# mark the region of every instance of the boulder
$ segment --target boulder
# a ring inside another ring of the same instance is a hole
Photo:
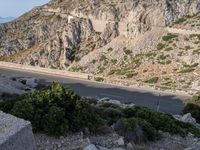
[[[89,145],[82,150],[100,150],[93,144],[91,144]]]
[[[180,119],[184,122],[186,122],[194,124],[196,123],[196,119],[192,117],[191,113],[188,113],[186,114]]]
[[[22,119],[20,119],[9,114],[6,114],[1,111],[0,112],[0,149],[3,150],[36,150],[36,146],[35,141],[32,130],[31,123]]]
[[[118,100],[113,100],[109,98],[105,97],[106,98],[102,98],[98,100],[98,104],[103,104],[107,103],[116,105],[123,108],[133,107],[136,105],[132,103],[128,103],[126,104],[122,103]]]
[[[6,77],[4,77],[0,75],[0,95],[4,94],[2,93],[13,94],[23,94],[26,87],[26,86],[21,83],[20,83],[16,81],[14,81]]]
[[[191,113],[188,113],[182,116],[183,115],[173,115],[174,118],[180,121],[181,121],[194,124],[196,125],[197,123],[196,124],[196,119],[192,117]]]
[[[28,86],[30,88],[35,88],[39,85],[36,83],[36,79],[34,78],[20,78],[20,80],[24,82],[26,86]]]
[[[120,146],[124,146],[125,145],[124,138],[122,137],[117,140],[117,144]]]

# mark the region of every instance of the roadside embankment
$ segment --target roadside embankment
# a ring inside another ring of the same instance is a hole
[[[10,68],[18,70],[32,71],[40,73],[50,74],[63,76],[70,77],[74,78],[85,79],[87,80],[91,78],[91,76],[89,74],[81,73],[72,72],[64,70],[59,70],[47,68],[44,68],[36,66],[31,66],[19,64],[7,62],[0,61],[0,67],[5,68]]]

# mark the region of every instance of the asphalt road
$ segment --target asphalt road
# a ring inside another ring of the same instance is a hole
[[[56,81],[62,83],[73,90],[77,93],[82,96],[90,96],[94,97],[99,98],[107,97],[116,100],[118,100],[124,103],[133,103],[139,106],[143,106],[148,107],[156,110],[158,101],[160,101],[160,111],[167,112],[173,114],[179,114],[183,108],[183,100],[189,98],[189,96],[185,95],[176,95],[158,91],[144,89],[138,88],[131,88],[127,87],[108,84],[101,83],[90,81],[70,78],[62,76],[57,76],[52,74],[50,75],[43,74],[39,73],[23,71],[16,70],[5,68],[0,68],[0,74],[16,76],[17,77],[34,77],[42,79],[46,79],[50,81]]]

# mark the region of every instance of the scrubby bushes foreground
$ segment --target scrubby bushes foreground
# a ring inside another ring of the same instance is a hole
[[[190,99],[186,100],[185,105],[186,103],[185,109],[184,107],[183,113],[191,113],[192,117],[194,117],[199,124],[200,122],[200,92],[197,93],[197,94]]]
[[[0,104],[0,109],[5,112],[10,113],[18,117],[31,121],[34,131],[43,132],[52,135],[63,135],[70,131],[78,131],[83,129],[87,127],[92,131],[100,124],[99,117],[95,114],[94,114],[90,105],[80,100],[80,97],[71,90],[63,86],[56,83],[53,83],[52,85],[44,89],[23,95],[11,100],[7,100]]]
[[[172,134],[178,134],[182,136],[186,135],[190,132],[196,136],[200,137],[200,133],[199,129],[188,123],[184,123],[176,120],[170,115],[163,113],[157,112],[146,108],[138,107],[126,108],[122,108],[113,104],[99,104],[94,101],[87,101],[83,100],[71,90],[57,83],[53,83],[52,85],[48,87],[41,90],[26,94],[15,98],[7,99],[0,103],[0,109],[5,112],[10,113],[18,117],[31,121],[33,128],[35,132],[40,132],[56,136],[64,135],[70,132],[85,131],[90,131],[90,133],[101,133],[101,129],[109,128],[112,124],[114,130],[119,134],[125,137],[125,141],[144,142],[142,141],[156,140],[160,138],[160,132],[158,131],[168,132]]]

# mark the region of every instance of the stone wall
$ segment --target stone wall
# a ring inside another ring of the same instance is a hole
[[[17,118],[9,114],[6,114],[1,111],[0,112],[0,149],[3,150],[36,150],[36,147],[33,132],[32,134],[32,130],[31,123],[22,119]]]

